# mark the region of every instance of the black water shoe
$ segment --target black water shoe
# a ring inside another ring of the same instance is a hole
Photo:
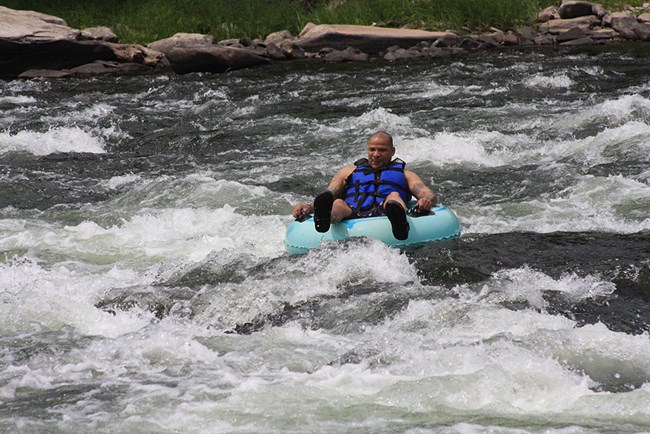
[[[333,195],[330,191],[326,191],[316,197],[314,201],[314,218],[315,228],[317,232],[324,233],[328,231],[330,227],[331,213],[334,199]]]
[[[391,200],[386,203],[385,208],[385,212],[391,224],[394,237],[399,240],[404,240],[408,238],[409,226],[406,216],[406,212],[402,206],[398,202]]]

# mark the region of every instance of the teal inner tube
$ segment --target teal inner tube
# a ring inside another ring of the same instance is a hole
[[[461,226],[454,212],[442,204],[433,207],[428,215],[418,216],[407,216],[410,228],[408,238],[404,240],[398,240],[393,236],[390,223],[387,217],[373,217],[344,220],[340,223],[332,224],[328,232],[320,233],[315,230],[313,217],[300,221],[293,221],[287,229],[285,239],[285,248],[289,254],[303,254],[314,248],[318,247],[322,242],[342,240],[354,237],[367,237],[377,239],[390,246],[400,247],[414,246],[432,242],[449,240],[459,237],[461,233]],[[412,201],[408,205],[412,206],[416,203]]]

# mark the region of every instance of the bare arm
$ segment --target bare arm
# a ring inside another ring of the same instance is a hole
[[[430,188],[426,186],[418,175],[409,171],[405,171],[405,175],[407,180],[410,191],[417,200],[417,206],[421,213],[425,214],[429,212],[432,206],[436,205],[437,201],[437,198],[435,194]]]
[[[356,166],[346,166],[340,170],[335,174],[333,178],[330,182],[327,189],[333,193],[335,199],[338,198],[344,198],[344,196],[347,179],[354,170]]]
[[[330,182],[327,189],[333,193],[335,199],[338,198],[343,198],[345,191],[345,187],[347,178],[354,170],[356,166],[346,166],[338,171],[334,176]],[[293,218],[298,218],[303,214],[309,213],[313,211],[313,204],[305,204],[299,203],[294,206],[292,213]]]

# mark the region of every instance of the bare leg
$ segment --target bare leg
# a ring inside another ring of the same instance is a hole
[[[337,223],[344,219],[348,217],[352,214],[352,210],[349,206],[344,200],[340,199],[336,199],[333,204],[331,215],[331,219],[332,223]]]

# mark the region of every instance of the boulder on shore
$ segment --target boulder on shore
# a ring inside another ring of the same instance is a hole
[[[147,47],[153,50],[159,51],[166,54],[174,48],[179,47],[188,47],[200,45],[214,45],[214,37],[210,35],[191,33],[177,33],[170,37],[147,44]]]
[[[80,39],[83,40],[98,40],[115,43],[119,42],[118,38],[110,28],[101,26],[97,27],[86,28],[81,30]]]
[[[403,48],[409,48],[422,41],[433,42],[444,39],[457,38],[456,34],[449,32],[434,32],[410,29],[400,29],[353,25],[318,25],[308,24],[301,34],[294,42],[305,51],[317,51],[322,48],[329,47],[340,50],[344,50],[351,46],[366,53],[377,54],[390,46],[397,45]]]
[[[363,62],[377,58],[391,61],[452,56],[460,53],[508,45],[550,45],[573,46],[601,44],[613,41],[650,41],[650,4],[609,14],[600,4],[583,1],[563,0],[561,5],[547,8],[538,13],[540,24],[506,31],[491,28],[484,32],[459,35],[452,31],[438,32],[410,29],[354,25],[307,24],[296,38],[287,29],[269,34],[265,40],[242,38],[216,42],[212,35],[180,33],[144,46],[132,44],[118,44],[116,35],[109,28],[99,27],[80,30],[70,28],[63,19],[32,11],[18,11],[0,6],[0,78],[81,76],[112,73],[136,73],[170,68],[178,74],[193,72],[222,72],[293,59],[312,59],[330,62]]]
[[[584,31],[588,31],[593,27],[602,23],[597,17],[591,15],[579,17],[568,19],[553,19],[541,24],[539,27],[543,32],[548,33],[557,34],[573,28],[579,28]]]
[[[601,5],[583,1],[563,1],[558,10],[559,16],[563,19],[568,19],[592,15],[602,18],[607,12]]]
[[[126,63],[137,63],[145,66],[144,70],[166,66],[164,54],[139,45],[127,44],[117,44],[106,41],[116,40],[115,35],[108,28],[95,28],[87,29],[83,32],[69,27],[65,21],[57,17],[31,11],[18,11],[0,6],[0,78],[10,78],[32,76],[68,76],[73,68],[99,61]],[[117,70],[132,71],[136,69],[132,65],[125,68],[114,68]],[[87,70],[98,70],[97,65]],[[53,73],[57,70],[63,70],[61,74]],[[29,70],[29,74],[22,74]]]
[[[0,5],[0,40],[4,40],[25,43],[53,42],[54,41],[75,41],[80,38],[81,33],[79,30],[70,28],[63,19],[42,13],[31,11],[18,11]]]

